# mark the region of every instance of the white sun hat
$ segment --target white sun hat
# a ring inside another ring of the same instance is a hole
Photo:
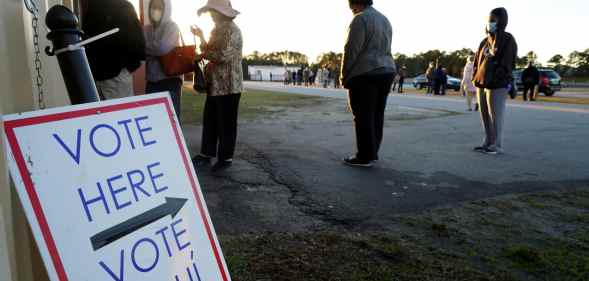
[[[208,0],[207,4],[198,10],[199,15],[208,11],[212,9],[230,18],[234,18],[241,13],[234,9],[233,10],[230,0]]]

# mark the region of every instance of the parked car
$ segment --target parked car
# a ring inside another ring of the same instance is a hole
[[[561,82],[562,78],[560,76],[557,72],[551,69],[541,68],[543,69],[539,69],[540,75],[540,79],[539,92],[544,94],[546,96],[553,96],[557,92],[562,90]],[[522,75],[523,69],[518,69],[513,72],[514,82],[515,80],[518,90],[519,91],[523,91]]]
[[[427,87],[428,86],[428,82],[425,73],[414,78],[413,83],[413,85],[415,88],[420,90]],[[448,75],[448,79],[446,87],[448,89],[452,89],[456,91],[459,91],[461,86],[461,80],[452,76]]]

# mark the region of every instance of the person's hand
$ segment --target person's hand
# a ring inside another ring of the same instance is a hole
[[[193,34],[193,35],[197,36],[202,39],[203,37],[204,39],[204,35],[202,29],[201,30],[198,26],[194,25],[192,26],[191,27],[191,31]]]

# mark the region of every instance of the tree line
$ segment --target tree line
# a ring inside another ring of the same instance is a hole
[[[450,52],[437,50],[433,50],[409,56],[401,53],[392,54],[398,67],[405,66],[409,77],[413,77],[425,73],[430,63],[438,64],[447,69],[449,74],[456,77],[461,77],[464,66],[468,57],[474,55],[474,51],[467,48]],[[314,63],[309,63],[308,56],[300,52],[286,51],[267,53],[262,53],[255,51],[253,53],[244,57],[244,66],[251,65],[283,65],[307,67],[315,71],[320,67],[329,69],[335,71],[339,71],[342,57],[342,53],[330,52],[324,53],[318,56]],[[562,77],[574,79],[575,78],[589,78],[589,49],[582,51],[574,51],[566,57],[559,54],[555,55],[544,65],[537,63],[538,56],[534,51],[530,51],[526,55],[517,58],[516,62],[517,68],[525,68],[530,60],[534,62],[539,66],[551,68],[558,72]]]

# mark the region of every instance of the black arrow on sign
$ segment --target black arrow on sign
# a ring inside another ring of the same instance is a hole
[[[172,198],[166,197],[166,202],[161,205],[143,213],[95,235],[90,238],[94,251],[96,251],[118,240],[153,222],[170,215],[174,218],[186,203],[187,199]]]

